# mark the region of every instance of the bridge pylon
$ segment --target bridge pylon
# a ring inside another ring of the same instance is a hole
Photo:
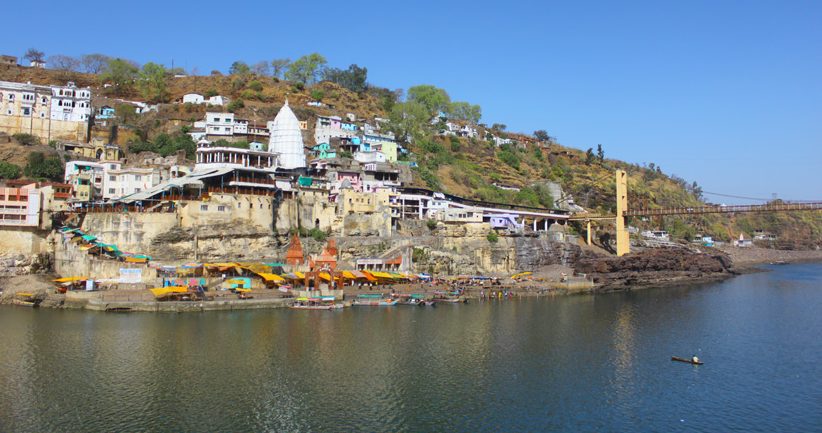
[[[616,252],[618,257],[630,253],[630,241],[628,232],[625,221],[625,214],[628,210],[627,185],[627,173],[623,170],[616,170],[615,174],[616,178]]]

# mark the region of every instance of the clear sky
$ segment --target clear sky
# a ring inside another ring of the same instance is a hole
[[[368,67],[370,83],[391,88],[405,88],[417,84],[433,84],[446,89],[452,98],[482,105],[484,123],[504,123],[513,131],[530,132],[543,128],[565,145],[585,149],[601,143],[608,157],[660,165],[664,171],[700,183],[706,191],[769,198],[773,192],[786,199],[822,199],[822,2],[818,1],[604,1],[309,1],[213,1],[70,2],[49,0],[36,2],[6,2],[5,17],[2,53],[21,55],[31,46],[52,54],[78,55],[97,52],[143,62],[152,61],[197,69],[203,75],[216,68],[225,72],[233,60],[255,61],[320,52],[332,66],[345,67],[352,63]],[[707,196],[711,201],[732,203],[750,201]]]

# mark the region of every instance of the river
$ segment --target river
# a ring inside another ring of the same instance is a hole
[[[269,310],[178,314],[130,313],[126,314],[2,307],[0,315],[0,432],[194,431],[467,431],[723,431],[821,431],[822,421],[822,264],[771,266],[771,272],[743,275],[724,282],[595,296],[576,296],[426,307],[356,307],[338,311]],[[672,354],[689,358],[694,353],[706,362],[702,367],[669,361]]]

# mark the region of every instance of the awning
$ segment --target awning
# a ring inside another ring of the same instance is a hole
[[[332,279],[330,274],[325,272],[321,272],[320,274],[319,272],[319,277],[324,280],[330,282],[331,280]]]
[[[373,277],[385,279],[394,279],[394,277],[390,274],[385,272],[373,271],[368,271]]]
[[[367,271],[362,271],[360,272],[368,282],[373,282],[377,281],[377,277],[373,276],[371,272]]]
[[[80,281],[84,281],[88,280],[88,277],[72,276],[74,277],[66,277],[55,279],[54,278],[53,282],[62,283]]]
[[[278,275],[269,273],[258,273],[258,275],[266,281],[278,283],[286,282],[285,278],[282,277]]]
[[[181,294],[188,293],[188,287],[182,286],[167,286],[169,287],[155,288],[149,289],[156,298],[160,298],[172,294]]]
[[[95,240],[97,239],[95,236],[89,235],[86,234],[81,236],[82,239],[90,242]]]
[[[147,263],[148,259],[144,258],[132,257],[125,257],[125,262],[130,263]]]
[[[342,271],[342,274],[345,279],[356,280],[358,277],[353,274],[352,272],[348,271]]]
[[[532,275],[532,272],[520,272],[522,273],[518,273],[511,276],[510,278],[515,279],[526,276],[531,275]]]

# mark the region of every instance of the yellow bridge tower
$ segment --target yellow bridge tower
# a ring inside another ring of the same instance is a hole
[[[629,234],[625,222],[625,213],[628,209],[627,188],[627,173],[623,170],[616,170],[616,252],[618,257],[630,253],[630,243]]]

